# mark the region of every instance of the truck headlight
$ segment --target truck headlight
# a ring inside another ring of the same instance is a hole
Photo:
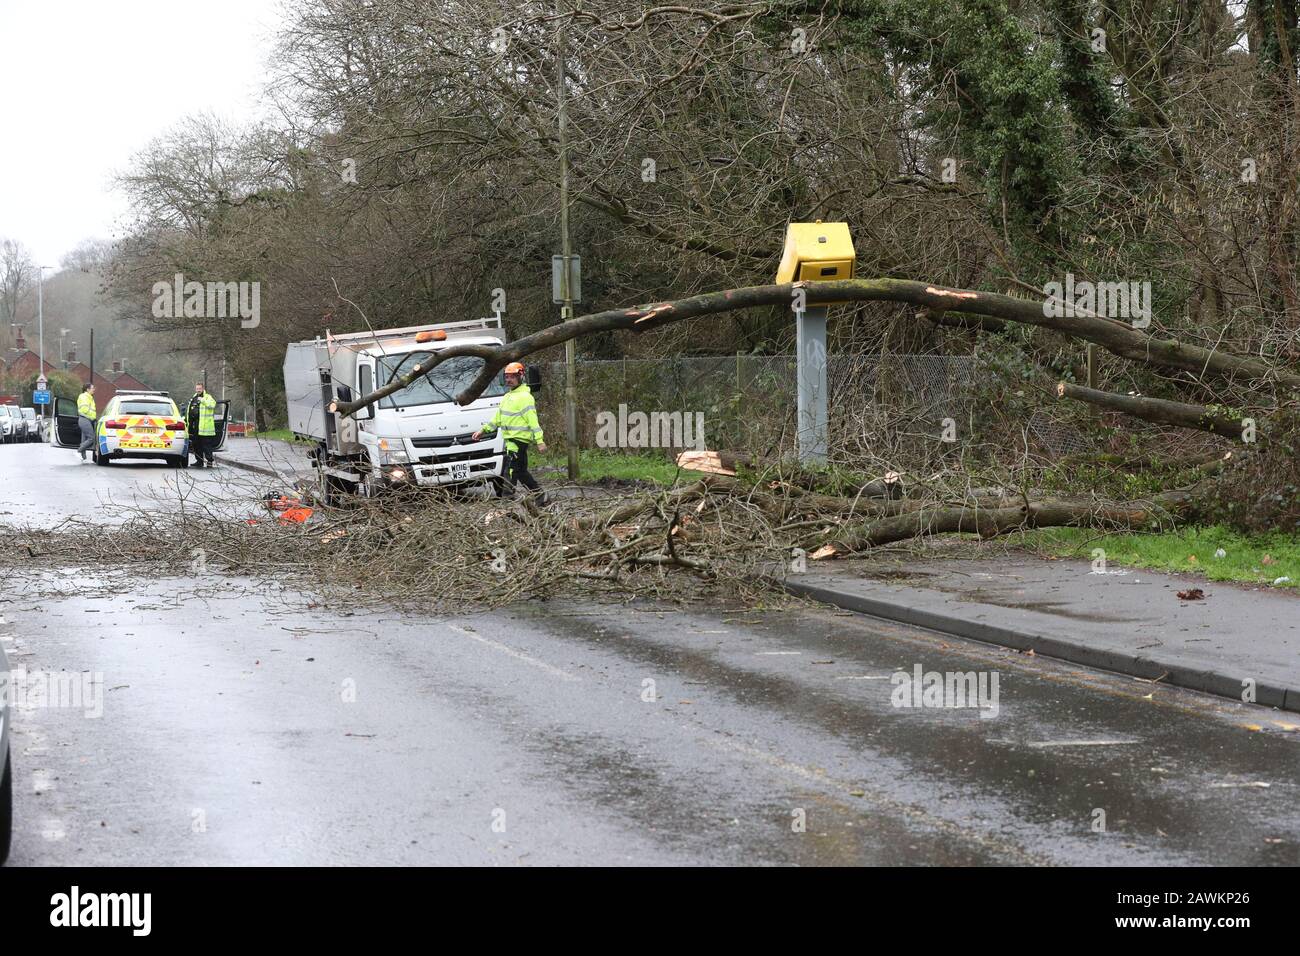
[[[380,462],[383,465],[398,463],[405,463],[409,461],[409,457],[403,447],[391,447],[387,441],[381,441],[378,447]]]

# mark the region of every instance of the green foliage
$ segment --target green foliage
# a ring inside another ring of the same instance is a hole
[[[1215,483],[1204,508],[1205,517],[1251,533],[1282,532],[1300,535],[1300,411],[1292,408],[1275,413],[1270,418],[1266,432],[1260,432],[1258,446],[1246,448]]]
[[[660,455],[628,453],[583,448],[578,456],[581,481],[585,484],[612,480],[619,482],[633,481],[647,482],[666,487],[682,481],[691,481],[699,477],[699,473],[678,468],[674,462]],[[556,470],[561,481],[567,473],[567,451],[557,445],[548,445],[547,453],[530,455],[530,469],[539,474],[543,468],[552,473],[544,476],[548,482],[557,480]]]

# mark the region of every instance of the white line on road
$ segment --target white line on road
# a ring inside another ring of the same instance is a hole
[[[577,676],[561,669],[516,650],[508,646],[484,637],[466,628],[448,622],[447,627],[469,637],[482,644],[516,659],[545,671],[564,680],[575,682],[581,680]]]
[[[1054,740],[1029,742],[1028,746],[1040,748],[1049,747],[1096,746],[1130,745],[1142,742],[1138,740],[1103,739],[1094,739],[1092,740]]]

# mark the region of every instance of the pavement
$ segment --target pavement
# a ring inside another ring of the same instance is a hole
[[[230,436],[216,456],[220,463],[272,478],[281,478],[291,485],[298,480],[314,481],[314,471],[307,455],[310,446],[300,443],[292,443],[277,439],[263,439],[256,437]]]
[[[1086,561],[999,557],[981,560],[929,560],[905,568],[855,567],[855,562],[808,566],[808,573],[786,578],[789,591],[853,611],[972,639],[1239,700],[1248,699],[1265,706],[1300,712],[1300,598],[1294,591],[1253,587],[1109,565],[1101,572]],[[1199,588],[1205,595],[1200,600],[1181,600],[1177,592]]]

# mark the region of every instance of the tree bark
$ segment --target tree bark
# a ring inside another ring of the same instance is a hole
[[[589,314],[552,326],[503,346],[457,345],[438,351],[428,364],[355,401],[334,403],[330,410],[347,415],[405,387],[438,364],[453,356],[476,356],[486,360],[480,375],[455,398],[462,406],[478,398],[506,364],[588,334],[621,330],[644,332],[684,320],[755,307],[792,304],[794,291],[801,288],[809,305],[843,301],[879,301],[903,303],[933,310],[999,319],[1047,328],[1102,346],[1115,355],[1158,367],[1191,373],[1194,377],[1245,378],[1260,382],[1275,382],[1292,389],[1300,389],[1300,374],[1274,368],[1264,361],[1167,339],[1157,339],[1123,321],[1091,315],[1059,316],[1046,314],[1045,303],[989,292],[954,289],[908,280],[877,278],[758,286],[716,291],[683,299]]]
[[[1204,431],[1241,441],[1243,428],[1242,420],[1220,415],[1204,406],[1147,397],[1117,394],[1062,382],[1056,386],[1057,396],[1079,400],[1095,406],[1122,413],[1147,421]]]
[[[1180,516],[1194,500],[1194,490],[1166,491],[1150,500],[1123,502],[1103,502],[1083,500],[1053,499],[1005,507],[983,508],[976,506],[936,506],[862,524],[843,530],[810,555],[814,559],[834,558],[927,534],[966,532],[988,538],[1020,529],[1081,526],[1098,527],[1111,526],[1129,528],[1149,525],[1154,521]]]

